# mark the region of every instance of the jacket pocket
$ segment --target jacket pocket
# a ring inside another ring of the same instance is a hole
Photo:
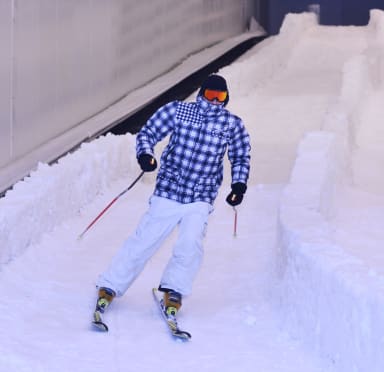
[[[214,200],[217,194],[218,188],[217,180],[214,178],[201,178],[198,182],[194,188],[194,195],[195,197],[207,199]]]
[[[164,192],[168,194],[176,194],[178,189],[179,179],[180,177],[178,171],[175,169],[161,169],[161,167],[157,177],[157,183],[156,188],[160,191]]]

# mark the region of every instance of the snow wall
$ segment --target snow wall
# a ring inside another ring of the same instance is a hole
[[[84,143],[77,151],[62,158],[55,164],[51,166],[40,162],[36,170],[23,180],[18,182],[0,201],[0,265],[13,260],[27,249],[39,242],[43,234],[53,230],[57,226],[80,212],[82,208],[101,194],[119,177],[129,176],[137,171],[135,148],[135,140],[132,135],[116,136],[109,134],[89,143]]]
[[[244,33],[254,10],[254,2],[250,0],[173,0],[149,1],[123,0],[95,1],[30,0],[26,1],[0,1],[0,59],[0,191],[4,190],[33,170],[39,161],[50,162],[88,138],[98,133],[114,121],[90,121],[90,119],[136,89],[146,84],[182,62],[188,56],[221,41]],[[153,87],[150,95],[141,98],[140,104],[144,105],[152,99],[157,87]],[[125,109],[125,116],[132,110],[137,110],[140,106]]]
[[[349,255],[332,241],[329,219],[333,212],[333,202],[346,183],[371,192],[384,192],[384,176],[382,171],[384,132],[382,122],[383,115],[384,39],[384,13],[373,9],[367,31],[367,39],[370,45],[364,53],[355,57],[344,66],[342,87],[338,101],[330,108],[324,120],[323,131],[308,132],[299,145],[296,159],[289,183],[284,189],[279,218],[279,253],[278,258],[280,285],[279,303],[284,326],[311,348],[331,362],[338,372],[382,371],[384,364],[383,344],[384,324],[384,283],[360,261]],[[372,113],[379,116],[369,128],[364,125],[364,118]]]

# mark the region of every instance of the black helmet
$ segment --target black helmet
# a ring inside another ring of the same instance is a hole
[[[203,96],[204,90],[209,89],[221,91],[226,91],[227,93],[227,97],[224,102],[224,106],[228,105],[229,99],[229,94],[227,84],[225,79],[221,76],[216,74],[212,74],[203,82],[199,91],[198,96]]]

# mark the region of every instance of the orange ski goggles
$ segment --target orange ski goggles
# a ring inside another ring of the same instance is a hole
[[[221,102],[225,102],[226,99],[228,95],[227,91],[222,91],[207,89],[205,89],[203,95],[207,100],[212,101],[216,99],[217,101]]]

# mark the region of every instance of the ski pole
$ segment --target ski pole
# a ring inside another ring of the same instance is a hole
[[[233,236],[236,237],[237,235],[237,210],[234,206],[233,208],[234,212],[234,227]]]
[[[97,216],[85,229],[79,236],[78,239],[79,241],[85,234],[97,221],[117,200],[134,186],[144,174],[143,170],[138,177],[131,183],[131,185],[124,190],[113,199]]]

